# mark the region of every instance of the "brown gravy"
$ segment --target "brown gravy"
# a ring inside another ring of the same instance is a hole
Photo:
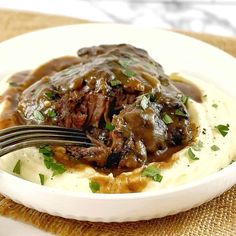
[[[4,111],[0,115],[0,130],[11,126],[20,125],[24,124],[17,110],[17,107],[19,102],[19,98],[23,91],[46,75],[49,75],[66,68],[72,65],[79,64],[80,62],[79,58],[70,56],[60,57],[61,58],[54,59],[42,65],[34,71],[25,71],[19,72],[15,74],[8,79],[9,87],[0,97],[0,103],[4,103],[5,107],[4,106]]]
[[[194,84],[188,81],[188,82],[182,77],[176,74],[172,74],[170,77],[170,78],[172,81],[172,82],[181,92],[195,101],[199,103],[201,103],[203,102],[202,97],[202,93],[200,89]]]
[[[8,79],[9,87],[0,97],[0,103],[4,103],[4,110],[5,111],[0,114],[0,129],[2,129],[13,126],[19,125],[23,124],[17,110],[19,99],[20,94],[22,93],[25,88],[24,84],[27,80],[29,77],[30,72],[28,71],[24,71],[22,72],[18,72]]]

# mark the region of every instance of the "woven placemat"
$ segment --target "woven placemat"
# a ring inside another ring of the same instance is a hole
[[[48,232],[63,236],[98,235],[127,235],[134,236],[143,235],[180,236],[184,235],[189,236],[236,236],[236,186],[235,186],[221,196],[197,208],[176,215],[154,220],[126,223],[95,223],[64,219],[59,217],[56,217],[27,208],[10,200],[5,198],[0,195],[0,215],[12,218],[32,225]],[[0,41],[4,40],[17,35],[37,29],[42,28],[60,25],[80,23],[85,23],[86,21],[82,20],[56,16],[51,16],[38,14],[0,10]],[[198,34],[195,33],[181,32],[210,43],[235,56],[236,56],[236,40],[224,37]]]

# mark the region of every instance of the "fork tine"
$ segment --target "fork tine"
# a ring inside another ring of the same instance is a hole
[[[78,129],[60,127],[56,126],[42,125],[23,125],[21,126],[16,126],[5,129],[0,131],[0,157],[10,152],[26,147],[45,144],[50,145],[59,145],[64,146],[73,145],[77,145],[85,147],[90,147],[94,145],[83,131]]]
[[[85,142],[90,142],[90,140],[86,137],[81,137],[74,134],[75,135],[59,134],[50,134],[43,133],[45,134],[29,134],[23,135],[8,139],[7,140],[0,143],[0,148],[3,148],[11,144],[12,144],[25,141],[25,140],[29,140],[37,138],[41,138],[42,141],[42,138],[52,138],[64,140],[71,140]]]
[[[84,132],[81,130],[73,128],[68,128],[56,126],[48,125],[22,125],[18,126],[15,126],[11,127],[1,130],[0,131],[0,136],[10,133],[22,130],[39,130],[56,131],[65,131],[74,132],[78,134],[79,132],[82,135],[86,136]]]
[[[32,134],[34,133],[42,136],[44,134],[46,136],[48,134],[56,135],[54,134],[63,135],[74,135],[78,137],[84,138],[88,138],[87,137],[84,133],[80,132],[69,131],[57,130],[45,130],[39,129],[37,130],[17,130],[13,132],[7,133],[0,136],[0,142],[4,142],[2,141],[18,136],[20,136],[28,134]]]
[[[91,143],[84,142],[73,140],[67,140],[49,139],[32,139],[34,140],[29,140],[11,145],[6,147],[2,149],[0,149],[0,157],[6,154],[23,148],[45,144],[57,145],[66,146],[70,146],[77,145],[85,147],[89,147],[94,145]]]

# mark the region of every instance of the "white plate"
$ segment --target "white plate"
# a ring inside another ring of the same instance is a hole
[[[123,43],[129,43],[147,50],[152,57],[162,64],[167,73],[176,71],[193,75],[216,84],[229,94],[235,97],[236,59],[209,45],[185,36],[170,32],[155,29],[139,28],[121,25],[101,24],[87,24],[60,27],[39,31],[14,38],[0,44],[0,76],[2,77],[12,72],[33,68],[54,57],[66,55],[75,55],[77,50],[82,47],[102,44]],[[83,220],[108,222],[113,221],[131,221],[155,218],[177,213],[197,206],[219,195],[236,183],[236,162],[222,170],[210,176],[195,182],[170,189],[152,193],[116,194],[85,194],[65,191],[37,185],[0,171],[0,192],[17,202],[43,212],[68,218]]]

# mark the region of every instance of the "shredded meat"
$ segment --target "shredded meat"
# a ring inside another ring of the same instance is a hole
[[[91,163],[92,163],[99,167],[104,167],[106,164],[107,157],[111,152],[110,148],[106,148],[99,146],[95,147],[84,148],[78,147],[68,147],[67,150],[70,154],[72,158],[73,159],[78,160],[83,159],[88,162]]]

